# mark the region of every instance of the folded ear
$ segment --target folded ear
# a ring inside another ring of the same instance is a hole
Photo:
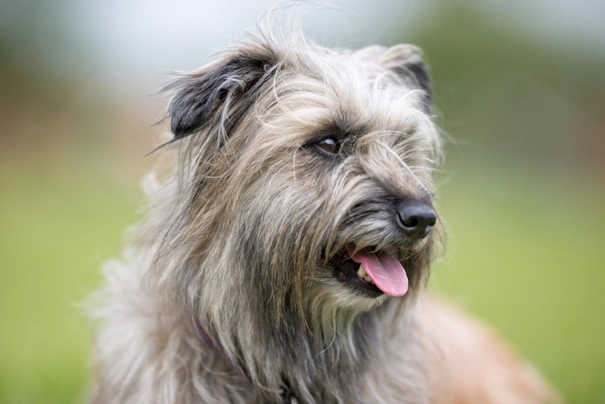
[[[218,145],[221,146],[242,117],[254,103],[262,87],[273,73],[273,65],[269,59],[252,55],[236,54],[210,64],[195,72],[181,76],[166,86],[165,90],[172,91],[174,95],[169,104],[167,114],[171,119],[171,130],[175,136],[174,140],[180,139],[209,127],[218,128]]]
[[[428,68],[421,56],[423,52],[418,48],[412,45],[407,45],[399,44],[388,49],[380,56],[380,64],[398,75],[405,81],[412,84],[413,87],[420,89],[424,91],[423,103],[425,107],[426,112],[430,114],[432,107],[432,84]]]

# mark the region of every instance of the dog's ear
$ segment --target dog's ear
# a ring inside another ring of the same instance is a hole
[[[411,82],[412,86],[424,91],[423,103],[427,113],[430,113],[432,106],[432,97],[433,93],[431,77],[427,66],[422,57],[422,51],[418,48],[412,45],[407,45],[399,44],[388,49],[381,55],[380,64],[393,72],[402,78],[407,82]]]
[[[173,91],[174,95],[169,104],[167,114],[171,119],[171,130],[174,135],[174,140],[178,140],[210,126],[220,128],[218,146],[222,145],[232,130],[246,112],[254,103],[263,84],[266,83],[274,70],[271,61],[266,58],[247,55],[233,55],[201,68],[196,72],[179,77],[167,86],[165,90]]]

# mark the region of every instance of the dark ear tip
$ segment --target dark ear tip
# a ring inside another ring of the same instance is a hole
[[[170,125],[170,129],[175,138],[180,138],[184,137],[189,134],[187,129],[183,126],[182,122],[178,119],[178,117],[171,115],[170,117],[171,121]]]
[[[407,69],[411,72],[417,81],[419,85],[425,93],[427,98],[426,103],[430,106],[432,103],[432,99],[433,89],[432,80],[428,68],[426,64],[422,59],[418,59],[418,60],[407,65],[406,64]]]
[[[170,129],[176,140],[187,136],[199,130],[199,126],[201,125],[202,116],[199,116],[201,112],[196,110],[197,106],[194,98],[190,96],[188,91],[182,91],[174,95],[168,107],[167,115],[170,119]]]
[[[173,121],[173,123],[171,123],[171,131],[174,136],[174,138],[178,139],[187,136],[186,131],[185,131],[181,128]]]
[[[399,44],[392,47],[386,50],[381,59],[382,65],[391,70],[406,80],[412,79],[418,88],[424,91],[425,95],[424,103],[427,110],[431,110],[433,89],[429,69],[423,58],[424,54],[421,49],[412,45]]]
[[[170,129],[173,134],[175,139],[180,139],[190,135],[202,129],[200,125],[196,125],[195,123],[190,122],[186,123],[180,122],[172,118]]]

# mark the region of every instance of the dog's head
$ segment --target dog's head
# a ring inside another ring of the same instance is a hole
[[[178,77],[167,87],[174,94],[168,108],[174,140],[179,150],[179,187],[174,197],[174,232],[166,238],[169,248],[187,251],[183,265],[189,296],[211,294],[214,299],[236,299],[228,294],[237,294],[254,309],[272,313],[319,313],[326,307],[367,311],[392,297],[409,296],[421,286],[427,273],[438,222],[433,201],[432,172],[441,147],[438,132],[431,118],[431,87],[427,69],[414,46],[370,47],[355,52],[330,50],[299,40],[280,41],[258,34],[228,49],[221,58],[193,73]]]

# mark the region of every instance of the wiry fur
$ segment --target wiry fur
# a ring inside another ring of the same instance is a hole
[[[148,220],[138,227],[133,245],[126,252],[123,260],[106,264],[107,285],[99,294],[98,314],[102,319],[95,350],[95,379],[91,403],[254,403],[296,400],[303,403],[547,402],[547,387],[506,352],[504,362],[496,358],[470,375],[494,374],[489,367],[511,377],[468,388],[465,381],[453,384],[450,370],[465,369],[470,365],[456,362],[456,340],[441,344],[458,326],[483,342],[492,340],[480,326],[467,326],[464,316],[446,326],[439,319],[444,310],[423,292],[433,251],[441,236],[439,227],[424,241],[415,244],[402,238],[392,220],[394,202],[406,198],[433,204],[432,172],[440,153],[440,137],[430,115],[431,88],[428,73],[416,48],[406,45],[366,48],[355,52],[329,50],[306,42],[302,36],[276,36],[263,29],[224,51],[221,58],[195,72],[178,77],[166,88],[174,94],[168,109],[174,138],[165,149],[175,151],[176,169],[166,182],[149,181],[150,209]],[[404,298],[362,297],[335,279],[328,262],[352,243],[358,248],[375,248],[401,259],[410,279],[410,291]],[[342,148],[338,156],[322,155],[313,144],[328,133],[342,138]],[[464,393],[475,398],[486,391],[491,400],[463,401]],[[479,357],[491,356],[488,348]]]

